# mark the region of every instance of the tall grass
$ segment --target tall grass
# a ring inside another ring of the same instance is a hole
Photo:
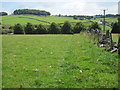
[[[2,22],[3,24],[12,25],[19,23],[24,25],[25,24],[29,22],[31,22],[33,24],[49,24],[44,22],[38,21],[36,21],[39,20],[46,21],[52,23],[52,22],[59,23],[64,23],[64,21],[77,22],[79,21],[77,20],[75,20],[69,17],[64,17],[50,16],[45,16],[47,17],[43,16],[29,15],[13,15],[9,16],[2,16]],[[32,19],[28,19],[30,18],[34,18]],[[34,19],[38,19],[36,20],[34,20]]]
[[[74,35],[3,35],[3,66],[2,70],[3,72],[3,77],[2,75],[3,82],[2,87],[5,88],[20,88],[18,87],[27,88],[117,88],[118,86],[118,58],[116,53],[111,54],[111,53],[105,51],[97,47],[92,40],[90,40],[88,36],[81,33],[82,34]]]

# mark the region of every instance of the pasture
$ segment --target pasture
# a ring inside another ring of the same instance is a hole
[[[102,49],[97,47],[91,39],[86,35],[81,33],[82,34],[72,35],[20,35],[3,35],[2,38],[2,42],[3,48],[2,52],[3,56],[2,65],[2,87],[5,88],[58,88],[117,88],[118,86],[118,58],[117,53],[112,53],[107,52]]]
[[[86,24],[86,23],[89,24],[89,20],[81,20],[76,20],[71,17],[65,17],[51,16],[43,16],[29,15],[9,15],[7,16],[2,16],[2,24],[5,25],[13,25],[19,23],[24,25],[25,24],[29,22],[33,24],[45,24],[45,25],[53,22],[58,23],[65,23],[63,22],[68,21],[72,23],[78,22],[82,22]],[[110,23],[117,21],[117,18],[106,18],[106,21]],[[90,21],[96,22],[94,21],[100,21],[104,19],[102,18],[98,18],[96,19],[90,19]],[[47,23],[48,22],[50,23]]]
[[[13,26],[18,23],[19,23],[23,25],[27,24],[29,22],[35,25],[42,24],[46,26],[46,27],[48,26],[53,22],[57,23],[58,24],[62,24],[66,21],[69,21],[71,23],[72,27],[78,22],[82,22],[85,26],[87,30],[88,28],[91,24],[93,22],[98,22],[102,20],[103,20],[103,18],[99,18],[87,20],[76,20],[71,17],[65,17],[51,16],[43,16],[29,15],[9,15],[7,16],[0,16],[2,23],[2,25],[6,28],[10,28],[8,27]],[[111,32],[112,28],[110,26],[112,22],[116,22],[117,20],[117,18],[106,18],[106,20],[109,24],[109,26],[106,26],[106,30],[110,30]],[[101,29],[102,31],[103,29],[103,25],[100,25]]]
[[[50,16],[43,16],[29,15],[12,15],[10,16],[2,16],[2,22],[3,24],[12,25],[19,23],[24,25],[25,24],[29,22],[33,24],[48,24],[53,22],[58,23],[64,23],[64,21],[74,22],[78,22],[78,21],[73,19],[73,18],[68,17],[64,17]],[[45,23],[48,22],[50,23]]]
[[[118,42],[118,37],[119,39],[120,34],[112,34],[113,41]]]

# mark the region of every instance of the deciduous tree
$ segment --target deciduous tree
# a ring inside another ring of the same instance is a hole
[[[46,34],[47,32],[46,28],[41,24],[40,23],[37,27],[36,32],[36,34]]]
[[[61,29],[62,33],[63,34],[71,34],[72,33],[72,29],[71,24],[67,21],[63,23],[65,24],[62,26],[62,31]]]
[[[33,25],[31,23],[27,23],[27,25],[25,27],[25,34],[34,34],[35,33],[35,29]]]
[[[13,26],[14,32],[14,34],[24,34],[24,30],[21,24],[15,24],[14,28]]]
[[[80,31],[85,30],[85,26],[80,22],[76,23],[76,25],[74,27],[73,32],[76,33],[80,33]]]
[[[48,30],[48,33],[53,34],[59,34],[60,32],[60,31],[56,23],[53,22],[53,24],[52,22]]]

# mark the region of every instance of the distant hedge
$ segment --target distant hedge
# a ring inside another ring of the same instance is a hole
[[[14,27],[14,34],[24,34],[24,30],[21,24],[15,24]]]
[[[36,15],[42,15],[46,16],[51,15],[51,13],[47,11],[42,10],[30,9],[19,9],[17,10],[16,10],[12,13],[15,15],[27,14]]]
[[[9,14],[5,12],[0,12],[0,16],[4,16]]]
[[[20,23],[13,25],[15,26],[10,26],[9,29],[6,29],[3,25],[2,30],[2,34],[7,34],[11,33],[18,34],[70,34],[79,33],[84,30],[85,30],[85,26],[80,22],[75,24],[76,25],[71,26],[71,23],[67,21],[65,21],[62,25],[56,24],[58,23],[53,22],[49,25],[45,25],[39,24],[40,25],[35,25],[31,23],[28,23],[25,25],[18,24]]]

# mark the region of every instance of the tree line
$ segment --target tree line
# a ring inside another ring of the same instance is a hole
[[[68,34],[79,33],[80,31],[85,29],[83,24],[80,22],[75,25],[73,29],[71,25],[67,20],[63,25],[59,25],[54,22],[53,22],[48,26],[43,25],[41,24],[34,26],[33,24],[29,23],[28,23],[24,26],[23,26],[20,24],[18,24],[14,25],[13,30],[14,30],[14,34]]]
[[[51,15],[51,13],[47,11],[43,10],[29,9],[20,9],[16,10],[11,14],[16,15],[22,15],[26,14],[35,15],[40,15],[47,16]],[[0,12],[0,16],[4,16],[9,14],[6,12]]]
[[[4,16],[9,14],[5,12],[0,12],[0,16]]]
[[[16,10],[12,13],[15,15],[27,14],[36,15],[45,15],[46,16],[51,15],[50,12],[43,10],[30,9],[20,9]]]
[[[34,25],[30,23],[25,24],[27,25],[22,25],[18,23],[19,24],[15,24],[14,26],[7,27],[7,28],[4,26],[2,26],[1,31],[2,29],[2,34],[14,33],[15,34],[69,34],[80,33],[82,31],[87,30],[91,31],[92,29],[96,30],[95,29],[101,30],[101,29],[100,25],[96,22],[92,22],[92,24],[88,26],[84,26],[86,25],[81,22],[79,22],[75,24],[71,24],[71,23],[67,21],[65,22],[61,25],[62,24],[58,24],[54,22],[53,22],[49,25],[44,25],[40,24],[38,25]],[[112,25],[112,31],[110,32],[115,33],[120,33],[120,18],[118,18],[118,22],[116,22],[113,24]]]
[[[15,34],[71,34],[80,33],[80,32],[85,30],[88,28],[81,22],[79,22],[75,24],[74,25],[67,21],[65,21],[64,24],[61,25],[54,22],[53,22],[49,25],[44,25],[40,24],[38,25],[34,25],[30,23],[25,24],[27,25],[22,25],[18,23],[19,24],[15,24],[13,27],[9,27],[11,28],[9,29],[14,31],[10,31],[7,33],[13,32]],[[101,29],[98,23],[97,22],[93,22],[91,26],[89,26],[89,30],[94,29]],[[2,30],[2,34],[8,34],[3,30]]]

